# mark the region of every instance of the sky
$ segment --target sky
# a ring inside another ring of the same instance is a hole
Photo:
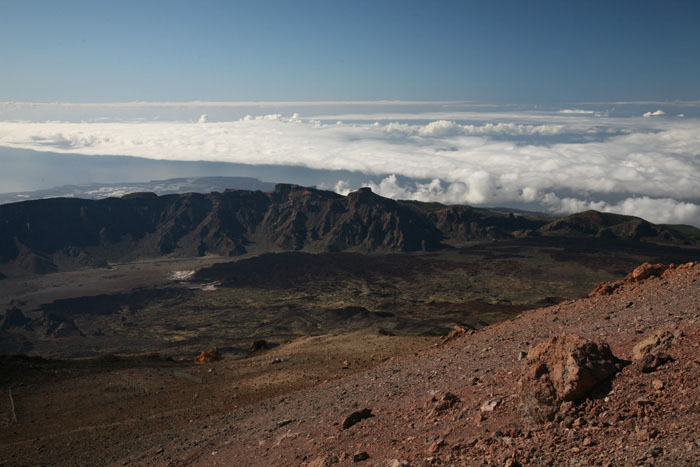
[[[700,76],[700,1],[594,1],[498,1],[293,1],[123,1],[115,2],[75,1],[0,0],[0,101],[64,101],[73,102],[162,101],[427,100],[462,100],[495,103],[543,104],[557,102],[663,100],[698,100]]]
[[[311,184],[344,193],[366,185],[385,197],[489,206],[505,206],[564,214],[590,209],[640,216],[654,222],[700,225],[700,49],[700,1],[439,1],[224,2],[202,1],[41,2],[0,0],[0,193],[51,187],[59,183],[147,181],[165,173],[183,176],[220,174],[211,163],[231,165],[226,175],[275,176],[265,181]],[[132,172],[111,156],[130,156],[149,161],[151,169]],[[61,162],[47,165],[47,155]],[[85,170],[87,156],[95,169]]]

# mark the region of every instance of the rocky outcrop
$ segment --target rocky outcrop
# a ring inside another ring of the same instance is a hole
[[[671,274],[677,270],[682,270],[694,268],[695,262],[690,262],[677,266],[673,264],[668,265],[660,264],[651,264],[646,262],[636,268],[624,278],[618,281],[610,282],[604,282],[596,284],[589,296],[600,296],[609,295],[621,288],[635,283],[644,281],[651,278],[660,277],[666,274]]]
[[[539,229],[541,234],[551,236],[588,237],[629,240],[656,239],[664,236],[670,239],[672,235],[668,232],[640,218],[590,210],[556,220],[544,226]]]
[[[643,263],[643,264],[634,269],[627,278],[630,281],[634,281],[638,282],[646,279],[650,277],[655,277],[659,276],[669,268],[665,265],[661,264],[657,264]]]
[[[531,234],[535,236],[535,231],[545,225],[547,221],[526,216],[503,213],[459,205],[446,207],[429,213],[428,217],[431,221],[443,234],[447,238],[462,241],[492,240],[505,239]]]
[[[442,235],[422,213],[364,189],[342,196],[332,192],[284,184],[267,193],[256,191],[234,190],[218,193],[157,196],[151,193],[132,194],[119,199],[90,200],[58,198],[0,205],[0,264],[11,264],[11,269],[35,274],[103,264],[107,261],[123,261],[164,256],[190,257],[211,254],[235,256],[251,252],[302,250],[311,251],[417,251],[441,248]]]
[[[227,190],[222,193],[169,195],[159,196],[152,193],[137,193],[118,198],[95,200],[56,198],[0,205],[0,274],[43,273],[87,267],[101,267],[112,261],[128,261],[165,256],[184,257],[211,255],[237,256],[242,254],[286,251],[333,252],[351,251],[358,252],[430,251],[465,241],[507,239],[525,236],[554,236],[614,238],[624,240],[658,240],[663,229],[640,219],[590,211],[548,223],[544,217],[509,214],[464,206],[446,206],[435,203],[396,201],[375,194],[367,187],[344,196],[328,191],[281,183],[270,191]],[[665,242],[688,243],[681,235],[686,229],[660,239]]]
[[[621,361],[613,355],[608,345],[599,341],[591,341],[572,334],[562,334],[551,338],[535,347],[528,353],[519,383],[520,410],[524,418],[540,423],[552,420],[564,402],[578,401],[596,386],[617,372],[621,367]]]

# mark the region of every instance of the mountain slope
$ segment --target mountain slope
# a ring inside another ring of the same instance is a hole
[[[344,196],[331,192],[281,183],[270,191],[227,190],[222,193],[169,195],[159,196],[152,193],[133,193],[120,198],[97,200],[58,198],[0,205],[0,273],[7,275],[48,272],[104,265],[108,262],[120,262],[168,257],[192,257],[208,255],[237,256],[242,254],[301,250],[311,252],[356,251],[360,252],[391,251],[429,251],[467,242],[534,236],[557,237],[592,237],[677,244],[697,244],[700,234],[697,229],[656,226],[638,218],[589,211],[550,222],[540,217],[509,214],[464,206],[446,206],[393,200],[376,195],[367,187]]]
[[[157,462],[185,465],[218,465],[236,462],[241,465],[350,465],[357,456],[369,459],[368,465],[696,465],[700,460],[700,445],[696,437],[700,426],[700,403],[695,389],[700,382],[697,342],[700,337],[700,264],[690,263],[649,278],[630,279],[610,295],[602,295],[522,313],[517,318],[476,331],[459,332],[444,344],[416,355],[392,359],[374,369],[352,377],[322,383],[315,388],[239,409],[232,413],[200,421],[200,425],[177,435],[178,440],[128,458],[129,464],[150,464],[156,455]],[[671,326],[676,337],[666,343],[665,360],[650,372],[635,361],[580,402],[563,405],[554,423],[534,424],[519,417],[517,382],[524,365],[519,356],[556,334],[567,333],[608,342],[615,356],[631,361],[636,344]],[[372,415],[347,428],[342,424],[348,415],[366,407]]]

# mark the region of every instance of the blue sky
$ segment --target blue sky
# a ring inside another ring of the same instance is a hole
[[[566,1],[340,1],[68,1],[0,0],[0,192],[19,191],[29,186],[48,188],[77,178],[78,182],[112,182],[153,180],[176,171],[180,177],[219,173],[211,163],[263,170],[244,174],[265,177],[274,168],[274,182],[312,183],[343,193],[364,185],[387,197],[490,206],[510,206],[562,214],[592,209],[640,216],[652,221],[700,225],[700,1]],[[126,160],[102,156],[141,157],[141,169],[128,169]],[[86,157],[96,178],[84,179]]]
[[[0,0],[0,101],[58,101],[77,102],[142,101],[353,100],[463,100],[500,103],[546,103],[594,101],[700,100],[700,1],[359,1],[121,1],[117,2]]]

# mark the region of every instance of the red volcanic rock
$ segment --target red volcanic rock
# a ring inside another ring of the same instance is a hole
[[[444,344],[451,341],[456,339],[469,333],[471,330],[463,326],[459,325],[455,325],[453,328],[443,340],[442,343]]]
[[[206,351],[202,351],[197,357],[193,360],[198,363],[205,363],[217,361],[222,359],[222,356],[216,347]]]
[[[644,263],[632,271],[632,272],[628,277],[630,280],[639,282],[653,276],[660,276],[667,268],[667,266],[662,264],[656,264]]]
[[[600,296],[611,295],[616,289],[616,283],[601,282],[601,283],[596,284],[593,290],[589,295],[591,297],[596,296]]]
[[[610,295],[625,285],[643,281],[652,277],[666,276],[675,272],[673,271],[681,271],[693,269],[696,263],[690,262],[678,266],[670,265],[644,263],[635,269],[623,279],[613,282],[604,282],[596,284],[593,290],[589,295],[589,297]]]
[[[553,419],[561,404],[566,401],[578,401],[597,385],[617,372],[619,361],[612,353],[608,345],[604,342],[587,340],[573,334],[563,334],[555,336],[533,348],[528,354],[519,384],[520,409],[524,417],[539,422],[545,422]]]
[[[656,331],[651,335],[639,342],[633,347],[632,354],[634,360],[642,360],[648,355],[652,355],[659,354],[660,351],[668,349],[675,341],[678,338],[682,336],[682,332],[676,327],[670,327],[672,328],[660,329]]]

